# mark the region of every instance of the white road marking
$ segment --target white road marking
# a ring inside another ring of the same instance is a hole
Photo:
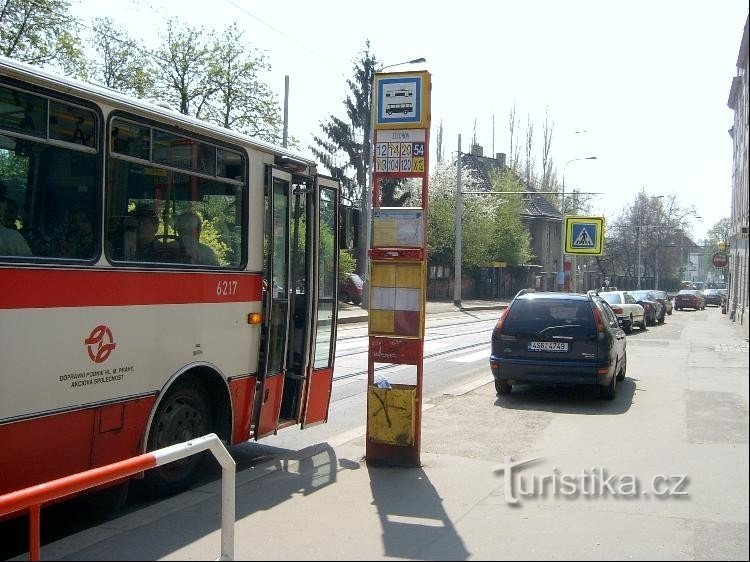
[[[489,346],[488,348],[475,352],[457,357],[449,359],[449,362],[469,363],[482,360],[489,362],[490,351],[489,353]]]

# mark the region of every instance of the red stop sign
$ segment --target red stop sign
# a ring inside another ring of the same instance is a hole
[[[728,258],[727,258],[726,254],[718,253],[713,254],[712,262],[715,268],[722,268],[726,266],[728,262]]]

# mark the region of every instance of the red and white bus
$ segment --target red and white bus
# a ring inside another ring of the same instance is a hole
[[[332,381],[336,331],[339,184],[317,173],[314,162],[294,152],[183,115],[164,107],[0,58],[0,494],[127,458],[214,431],[227,445],[263,437],[287,426],[307,426],[327,420]],[[148,472],[144,477],[150,490],[163,495],[185,489],[193,479],[200,459],[193,458]]]

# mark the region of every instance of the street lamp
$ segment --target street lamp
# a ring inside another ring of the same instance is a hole
[[[703,218],[695,214],[695,211],[689,211],[681,216],[676,222],[680,234],[679,245],[679,265],[680,281],[684,280],[683,279],[683,250],[684,234],[683,221],[686,216],[691,215],[696,219],[700,219]]]
[[[694,209],[686,213],[672,223],[677,225],[674,229],[674,233],[680,235],[679,245],[674,242],[668,245],[674,248],[676,244],[679,248],[680,254],[678,260],[678,265],[680,276],[680,281],[682,281],[683,265],[683,243],[685,240],[685,231],[683,225],[684,218],[691,214],[696,219],[701,219],[701,215],[696,215]]]
[[[366,264],[371,242],[371,224],[373,184],[374,146],[374,124],[376,116],[375,99],[375,75],[389,68],[402,65],[409,64],[425,63],[426,59],[423,57],[422,57],[398,63],[382,66],[373,72],[370,84],[371,88],[371,111],[369,127],[369,139],[368,143],[369,153],[367,161],[367,185],[365,191],[365,200],[363,220],[366,232],[365,235],[365,250],[364,255]],[[369,293],[367,285],[369,281],[368,275],[365,275],[365,285],[362,302],[363,308],[369,308]]]
[[[566,162],[563,168],[562,181],[561,204],[561,212],[562,216],[561,221],[561,247],[559,269],[560,274],[557,278],[561,279],[561,283],[564,289],[564,267],[565,245],[565,198],[564,200],[565,192],[565,172],[568,165],[573,162],[584,160],[596,160],[597,156],[588,156],[590,157],[576,158],[572,159]]]

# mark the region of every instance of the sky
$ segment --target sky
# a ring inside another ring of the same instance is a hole
[[[474,134],[487,156],[510,151],[509,114],[514,107],[520,123],[519,141],[524,144],[528,122],[534,125],[534,157],[540,169],[542,128],[546,116],[552,126],[551,156],[566,191],[592,192],[592,214],[614,220],[642,191],[651,196],[676,195],[682,208],[694,205],[699,218],[688,224],[698,241],[719,221],[730,216],[732,172],[732,142],[728,132],[734,121],[727,102],[748,10],[747,1],[635,0],[628,2],[569,0],[546,1],[466,0],[455,4],[421,0],[400,3],[341,0],[287,0],[280,2],[245,0],[73,0],[73,11],[84,19],[106,15],[148,44],[154,47],[167,18],[176,17],[188,24],[221,30],[236,21],[251,46],[265,53],[273,69],[265,78],[283,105],[285,76],[289,77],[289,134],[300,140],[302,152],[312,156],[308,148],[321,123],[333,114],[345,118],[344,102],[355,61],[370,40],[371,51],[385,66],[423,57],[426,63],[390,67],[388,72],[428,70],[432,79],[432,162],[438,125],[443,124],[444,156],[454,158],[460,134],[463,152],[467,152]],[[593,156],[597,160],[576,160]]]

